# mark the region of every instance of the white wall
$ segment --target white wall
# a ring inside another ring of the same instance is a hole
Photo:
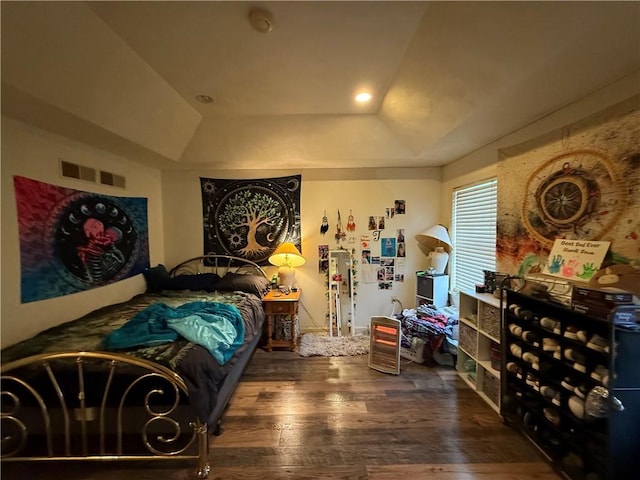
[[[300,324],[302,331],[328,329],[326,317],[328,308],[326,277],[318,271],[318,245],[327,244],[332,249],[338,246],[335,240],[337,210],[340,209],[344,228],[351,209],[356,223],[355,244],[340,242],[346,248],[356,248],[356,259],[360,258],[360,235],[371,235],[367,229],[368,215],[385,215],[385,207],[392,207],[395,199],[406,200],[407,213],[386,221],[385,236],[394,236],[398,228],[405,228],[407,251],[404,282],[395,284],[393,290],[379,290],[377,284],[364,284],[362,275],[358,275],[355,324],[358,329],[368,326],[370,316],[391,313],[391,296],[398,297],[405,307],[413,307],[415,300],[415,271],[427,268],[427,259],[418,248],[413,236],[437,222],[441,204],[439,169],[389,169],[350,170],[256,171],[215,172],[209,171],[163,172],[163,201],[165,216],[166,265],[170,267],[183,260],[203,253],[202,207],[199,178],[268,178],[302,173],[301,204],[302,252],[308,262],[296,270],[296,279],[302,290]],[[320,233],[320,225],[325,209],[329,219],[330,229],[324,237]],[[379,243],[372,242],[373,253],[380,250]],[[264,269],[271,275],[276,267],[268,266]]]
[[[148,201],[149,235],[151,263],[163,262],[164,248],[162,229],[161,192],[161,180],[159,171],[136,164],[128,160],[43,131],[3,116],[2,121],[1,240],[2,265],[1,272],[1,342],[2,348],[29,337],[45,329],[80,316],[99,307],[125,300],[146,288],[142,274],[108,286],[61,297],[24,304],[20,304],[20,253],[13,176],[17,175],[69,188],[117,196],[146,197]],[[59,172],[60,159],[126,176],[126,190],[77,180],[62,178]]]

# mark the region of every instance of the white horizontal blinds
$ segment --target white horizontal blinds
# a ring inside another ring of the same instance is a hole
[[[454,190],[453,203],[452,234],[453,249],[452,282],[453,288],[462,291],[473,291],[476,284],[484,284],[484,270],[495,271],[496,240],[497,196],[497,179],[492,179],[488,181]]]

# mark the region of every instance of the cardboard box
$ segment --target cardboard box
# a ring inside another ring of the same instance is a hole
[[[574,310],[580,313],[593,317],[607,320],[612,310],[619,305],[608,303],[599,303],[577,302],[572,302],[571,307]]]
[[[633,294],[626,291],[614,288],[605,288],[597,289],[582,287],[574,287],[572,291],[572,302],[582,302],[597,303],[601,302],[617,304],[629,304],[633,303]]]

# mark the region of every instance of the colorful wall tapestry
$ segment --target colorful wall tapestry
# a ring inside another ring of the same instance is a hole
[[[280,244],[286,241],[293,242],[301,253],[300,203],[301,175],[266,179],[236,180],[201,178],[204,228],[204,253],[224,254],[241,257],[263,265],[268,264],[268,258]]]
[[[19,228],[21,267],[21,299],[23,303],[61,296],[106,285],[140,273],[149,266],[147,199],[108,196],[51,185],[23,177],[15,176],[14,182]]]
[[[497,267],[499,271],[514,274],[538,273],[543,271],[555,239],[563,239],[580,241],[597,240],[612,242],[604,264],[640,264],[640,97],[636,96],[584,120],[523,144],[502,150],[498,173],[498,212]]]

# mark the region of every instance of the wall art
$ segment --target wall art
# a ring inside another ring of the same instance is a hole
[[[149,266],[147,198],[117,197],[81,191],[49,184],[23,177],[14,176],[14,185],[18,219],[21,271],[21,302],[26,303],[66,295],[110,284],[138,274]]]
[[[301,253],[300,201],[301,175],[263,179],[239,180],[201,178],[204,231],[204,253],[224,254],[241,257],[255,262],[261,265],[268,265],[268,258],[279,245],[286,241],[293,243]]]
[[[502,150],[498,173],[498,206],[497,267],[499,271],[515,274],[539,273],[548,268],[548,255],[556,239],[581,241],[598,240],[610,242],[610,249],[603,264],[638,264],[640,260],[640,127],[640,97],[637,96],[573,124],[523,144]]]

